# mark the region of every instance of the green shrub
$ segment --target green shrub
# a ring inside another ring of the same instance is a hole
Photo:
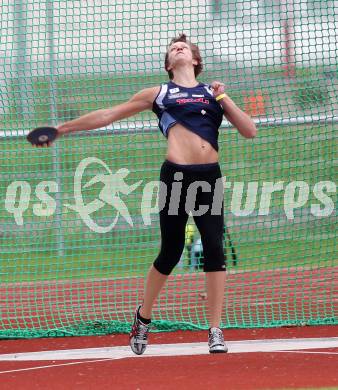
[[[329,93],[326,85],[319,85],[314,83],[312,84],[308,82],[304,83],[298,84],[297,89],[293,91],[293,99],[295,103],[303,109],[310,108],[314,106],[323,105],[327,104],[329,100]]]

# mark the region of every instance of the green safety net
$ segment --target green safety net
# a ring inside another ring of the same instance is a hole
[[[219,135],[221,169],[226,178],[224,243],[228,269],[222,323],[222,327],[239,328],[326,324],[337,324],[338,297],[335,206],[336,202],[337,142],[337,3],[332,0],[218,0],[205,1],[127,0],[87,2],[54,0],[2,0],[0,9],[0,338],[103,334],[128,331],[136,304],[141,301],[146,273],[159,251],[160,239],[156,200],[156,183],[166,150],[166,141],[158,129],[155,115],[149,110],[100,129],[76,133],[59,139],[51,148],[37,149],[30,146],[25,137],[30,129],[43,125],[56,125],[96,109],[112,107],[129,99],[138,91],[168,81],[164,67],[164,56],[170,39],[183,32],[200,48],[205,68],[198,80],[209,83],[216,79],[225,83],[227,94],[257,123],[258,135],[253,139],[245,139],[224,119]],[[191,219],[182,257],[155,305],[153,315],[153,330],[207,329],[208,323],[205,277],[202,269],[203,253],[198,232]]]

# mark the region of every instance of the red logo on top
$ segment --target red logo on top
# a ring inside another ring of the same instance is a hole
[[[209,100],[202,97],[200,98],[187,98],[177,99],[176,102],[180,104],[193,103],[200,103],[209,104]]]

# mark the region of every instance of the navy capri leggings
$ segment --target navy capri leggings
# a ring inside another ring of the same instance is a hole
[[[225,271],[225,259],[223,245],[224,215],[222,174],[218,163],[186,165],[175,164],[167,160],[162,165],[160,175],[159,204],[160,213],[161,247],[160,252],[154,263],[156,270],[165,275],[169,275],[179,261],[185,245],[185,229],[189,214],[193,216],[196,225],[200,233],[203,247],[204,261],[204,272]]]

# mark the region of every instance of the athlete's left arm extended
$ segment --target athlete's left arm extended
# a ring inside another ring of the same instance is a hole
[[[216,99],[221,105],[224,111],[224,114],[228,121],[234,125],[242,135],[246,138],[252,138],[256,136],[257,132],[256,126],[251,117],[241,110],[225,92],[225,86],[222,82],[214,81],[211,85],[214,95]]]
[[[232,123],[238,130],[243,137],[247,138],[253,138],[257,135],[257,130],[256,126],[251,117],[241,110],[232,100],[229,96],[225,94],[225,96],[219,101],[224,110],[224,114],[228,121]]]

